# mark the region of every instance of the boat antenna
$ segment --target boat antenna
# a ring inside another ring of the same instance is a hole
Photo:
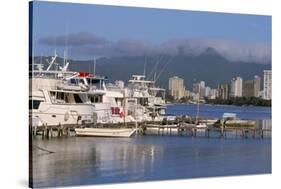
[[[171,63],[174,58],[174,56],[171,56],[170,58],[163,67],[160,71],[155,80],[154,79],[155,83],[159,78],[168,65]]]
[[[196,120],[196,124],[198,124],[199,115],[199,111],[200,99],[200,91],[201,87],[199,83],[198,95],[197,108]]]
[[[145,77],[146,73],[146,68],[147,60],[147,56],[145,56],[144,69],[143,74]]]
[[[96,73],[96,58],[94,56],[94,77]]]
[[[57,57],[56,49],[55,48],[54,57],[52,57],[50,63],[48,60],[49,65],[46,71],[49,71],[53,64],[54,64]]]

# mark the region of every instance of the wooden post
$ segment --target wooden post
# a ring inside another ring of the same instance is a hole
[[[62,132],[61,123],[59,123],[58,128],[58,137],[62,136]]]
[[[43,128],[42,134],[42,138],[45,138],[43,137],[44,135],[44,130]],[[43,127],[44,129],[44,124],[45,126],[44,122],[41,127],[41,131],[42,129]]]
[[[136,135],[138,135],[138,125],[137,120],[135,123]]]
[[[49,133],[50,135],[49,131],[49,128],[47,126],[46,131],[46,137],[49,138]]]
[[[224,133],[224,129],[225,125],[224,124],[224,120],[223,123],[221,127],[221,137],[225,136],[223,135]]]
[[[224,135],[224,130],[222,126],[221,129],[221,133],[220,137],[223,137]]]
[[[51,126],[50,130],[51,138],[53,137],[53,128]]]
[[[37,130],[37,126],[33,127],[33,134],[36,138]]]
[[[142,126],[142,131],[144,136],[146,134],[145,131],[146,131],[146,127],[144,126]]]

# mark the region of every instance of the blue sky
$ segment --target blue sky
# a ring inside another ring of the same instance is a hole
[[[170,44],[188,44],[188,48],[193,48],[197,50],[202,48],[203,40],[207,41],[208,46],[219,44],[217,50],[221,52],[228,43],[227,49],[234,49],[241,46],[245,46],[246,51],[253,48],[251,55],[264,51],[263,48],[267,51],[266,56],[271,55],[271,16],[265,16],[234,14],[171,10],[107,6],[69,3],[35,2],[33,11],[33,34],[35,41],[35,53],[44,55],[48,54],[56,48],[59,49],[66,48],[59,44],[43,43],[53,38],[56,41],[55,38],[73,34],[72,37],[76,37],[79,35],[91,37],[101,38],[106,41],[103,47],[97,46],[94,44],[79,45],[79,49],[70,43],[68,44],[72,50],[72,58],[88,59],[96,51],[97,56],[101,55],[118,55],[112,49],[122,46],[125,43],[129,48],[133,47],[137,51],[140,46],[140,52],[149,53],[146,49],[149,49],[155,53],[154,48],[158,48]],[[199,43],[195,40],[200,40],[201,47],[193,44]],[[65,41],[71,41],[68,36]],[[225,52],[227,55],[231,52]]]

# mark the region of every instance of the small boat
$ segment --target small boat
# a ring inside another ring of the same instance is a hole
[[[127,137],[127,138],[132,136],[136,131],[136,129],[126,128],[120,129],[102,128],[76,128],[75,131],[77,136],[88,136],[105,137]]]
[[[196,128],[207,128],[207,124],[203,123],[198,123],[200,124],[196,125]]]
[[[255,127],[256,123],[255,121],[251,120],[228,120],[225,122],[225,126],[228,127]]]

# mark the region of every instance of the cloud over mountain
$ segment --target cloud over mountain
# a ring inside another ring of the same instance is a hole
[[[66,45],[71,48],[72,54],[79,57],[106,56],[106,57],[125,56],[157,55],[162,54],[175,55],[179,54],[188,55],[199,55],[210,47],[216,50],[221,55],[231,61],[240,61],[262,63],[271,63],[271,44],[261,43],[255,43],[234,41],[222,39],[197,38],[179,39],[169,40],[158,44],[154,44],[139,40],[131,39],[123,39],[116,41],[111,41],[91,33],[85,32],[80,32],[62,36],[50,36],[39,39],[37,43],[51,47],[65,47]]]
[[[77,32],[79,33],[74,33],[66,35],[54,36],[50,36],[41,38],[38,40],[39,44],[44,44],[50,46],[64,46],[68,45],[73,46],[94,45],[103,45],[107,43],[106,39],[102,37],[99,37],[91,33],[85,32]]]

